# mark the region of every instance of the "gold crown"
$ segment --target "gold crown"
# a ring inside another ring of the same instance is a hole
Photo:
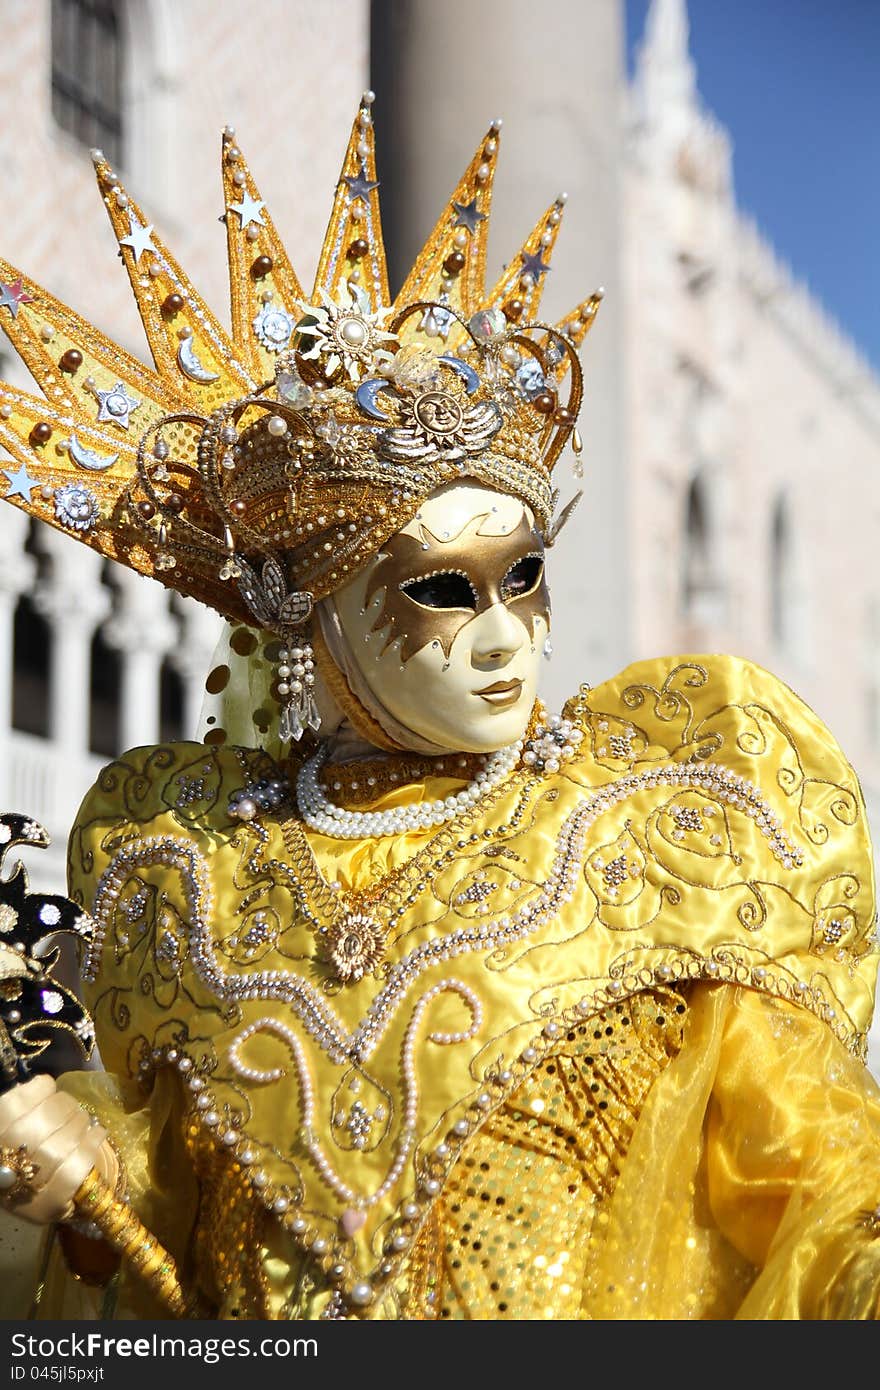
[[[562,215],[562,198],[550,206],[491,291],[485,289],[485,253],[500,123],[493,123],[392,304],[389,295],[377,191],[374,137],[368,93],[362,101],[347,148],[311,297],[305,296],[230,127],[223,134],[222,163],[231,299],[232,336],[220,325],[99,151],[93,152],[98,181],[133,289],[155,363],[153,372],[20,272],[0,260],[0,322],[46,398],[0,386],[0,442],[20,467],[0,470],[9,483],[6,499],[133,569],[207,603],[226,617],[282,630],[307,619],[312,602],[348,581],[438,486],[464,476],[518,496],[532,508],[548,540],[553,537],[551,469],[570,435],[578,457],[581,446],[575,425],[583,389],[576,349],[593,322],[601,292],[594,293],[557,326],[537,322],[538,305]]]

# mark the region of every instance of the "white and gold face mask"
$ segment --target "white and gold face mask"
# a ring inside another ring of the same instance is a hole
[[[336,619],[361,688],[369,692],[371,703],[387,712],[397,727],[415,735],[413,746],[435,750],[490,751],[513,742],[524,732],[536,695],[540,655],[549,627],[549,598],[544,577],[543,542],[522,502],[468,482],[449,486],[426,500],[416,518],[386,543],[371,567],[333,596]]]

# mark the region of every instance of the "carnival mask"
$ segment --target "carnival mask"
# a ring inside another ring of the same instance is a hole
[[[397,722],[437,748],[486,752],[516,741],[525,728],[536,694],[540,650],[549,629],[549,598],[544,575],[543,541],[520,501],[467,482],[443,489],[428,500],[412,522],[388,541],[368,571],[336,594],[335,603],[341,629],[371,695]]]

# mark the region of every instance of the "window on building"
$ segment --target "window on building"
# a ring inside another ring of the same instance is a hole
[[[682,607],[685,617],[700,622],[712,622],[718,615],[718,607],[721,594],[713,548],[713,535],[705,479],[698,474],[689,483],[685,500],[684,537],[682,556]]]
[[[770,612],[772,637],[780,647],[789,645],[791,623],[790,603],[792,584],[792,553],[790,523],[785,497],[779,496],[774,503],[771,519],[770,554]]]
[[[692,610],[699,595],[704,587],[709,565],[709,545],[708,520],[703,488],[699,478],[693,478],[689,484],[685,504],[685,527],[683,561],[683,605],[686,613]]]
[[[775,497],[770,513],[768,593],[770,634],[781,654],[803,667],[813,660],[812,633],[808,573],[789,494],[783,491]]]
[[[52,0],[51,27],[52,74],[52,110],[56,123],[86,146],[101,148],[111,163],[120,162],[123,148],[122,85],[123,54],[121,0]]]
[[[703,469],[690,480],[684,500],[684,519],[681,576],[681,613],[687,622],[703,630],[706,641],[710,638],[712,629],[725,618],[725,595],[718,549],[718,525],[710,489],[711,479]]]

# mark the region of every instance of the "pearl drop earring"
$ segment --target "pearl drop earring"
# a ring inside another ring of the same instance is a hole
[[[300,740],[307,726],[317,733],[321,723],[320,715],[314,697],[314,653],[310,644],[306,643],[301,646],[281,647],[279,658],[277,692],[282,701],[280,736],[283,741]]]

